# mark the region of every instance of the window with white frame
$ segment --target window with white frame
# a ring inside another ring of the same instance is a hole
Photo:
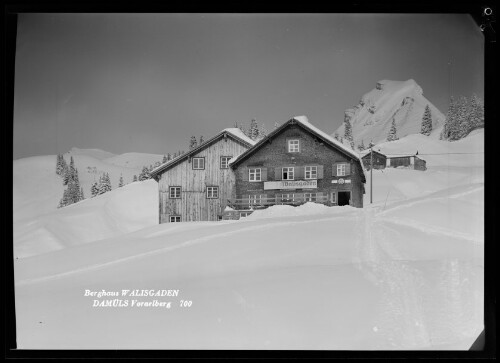
[[[214,199],[219,198],[219,187],[217,186],[209,186],[206,191],[208,200],[209,199]]]
[[[337,164],[337,176],[345,176],[346,174],[346,164],[344,163],[340,163],[342,164]]]
[[[248,199],[249,205],[258,205],[262,204],[262,195],[254,194],[256,195],[249,195]]]
[[[232,156],[222,156],[220,160],[220,168],[223,169],[227,169],[228,167],[228,163]]]
[[[294,180],[294,167],[285,167],[283,168],[282,169],[282,180]]]
[[[181,216],[179,215],[170,215],[169,217],[169,221],[172,222],[181,222]]]
[[[315,193],[305,193],[304,196],[304,200],[307,202],[316,202],[317,200],[317,194]]]
[[[333,204],[337,204],[337,194],[334,190],[334,192],[332,192],[332,202]]]
[[[205,158],[203,157],[196,157],[192,159],[192,165],[193,169],[198,170],[206,169],[205,168]]]
[[[170,199],[177,199],[181,198],[181,187],[179,186],[171,186],[169,189],[169,195]]]
[[[317,166],[306,166],[305,169],[305,179],[317,179]]]
[[[261,180],[261,168],[249,168],[249,181],[252,182],[260,182]]]
[[[292,140],[288,140],[288,152],[298,152],[300,151],[299,140],[297,139],[290,139]]]

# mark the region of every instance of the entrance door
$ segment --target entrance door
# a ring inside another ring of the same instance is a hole
[[[338,206],[349,205],[350,203],[351,192],[349,191],[338,191],[338,202],[337,200]]]

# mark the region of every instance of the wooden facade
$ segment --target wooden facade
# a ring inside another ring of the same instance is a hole
[[[420,158],[415,155],[409,155],[407,156],[392,156],[387,158],[387,167],[394,167],[392,168],[402,167],[417,170],[426,171],[426,161]]]
[[[236,197],[233,204],[237,209],[242,207],[265,206],[276,204],[301,204],[309,201],[321,203],[328,205],[351,205],[357,207],[363,207],[363,199],[365,178],[360,158],[354,152],[347,150],[332,138],[313,127],[309,123],[291,119],[266,137],[231,163],[231,167],[234,171],[236,176]]]
[[[387,157],[379,152],[375,151],[373,151],[373,156],[371,156],[371,152],[369,152],[365,155],[362,158],[362,159],[363,164],[368,171],[371,167],[371,163],[373,163],[373,168],[376,169],[384,169],[386,166],[387,161]]]
[[[198,147],[152,171],[152,176],[159,184],[159,223],[193,221],[216,221],[222,218],[222,212],[227,204],[227,200],[235,196],[235,181],[234,174],[227,164],[230,159],[243,153],[253,145],[249,139],[240,138],[229,131],[225,130]]]

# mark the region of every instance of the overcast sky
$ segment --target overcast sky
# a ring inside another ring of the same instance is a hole
[[[483,98],[483,75],[484,47],[483,34],[469,15],[331,14],[64,14],[20,14],[18,24],[15,85],[14,124],[14,159],[30,156],[63,153],[74,147],[102,149],[113,153],[138,152],[164,154],[188,149],[190,135],[210,137],[237,121],[246,124],[254,117],[271,130],[275,122],[281,123],[296,115],[306,115],[313,124],[330,134],[342,123],[345,109],[356,105],[363,94],[373,89],[378,80],[406,80],[412,78],[423,88],[424,96],[445,114],[450,94],[457,96],[477,94]]]

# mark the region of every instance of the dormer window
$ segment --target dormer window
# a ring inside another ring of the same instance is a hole
[[[289,139],[288,142],[288,152],[292,153],[296,153],[300,152],[300,144],[298,139]]]

